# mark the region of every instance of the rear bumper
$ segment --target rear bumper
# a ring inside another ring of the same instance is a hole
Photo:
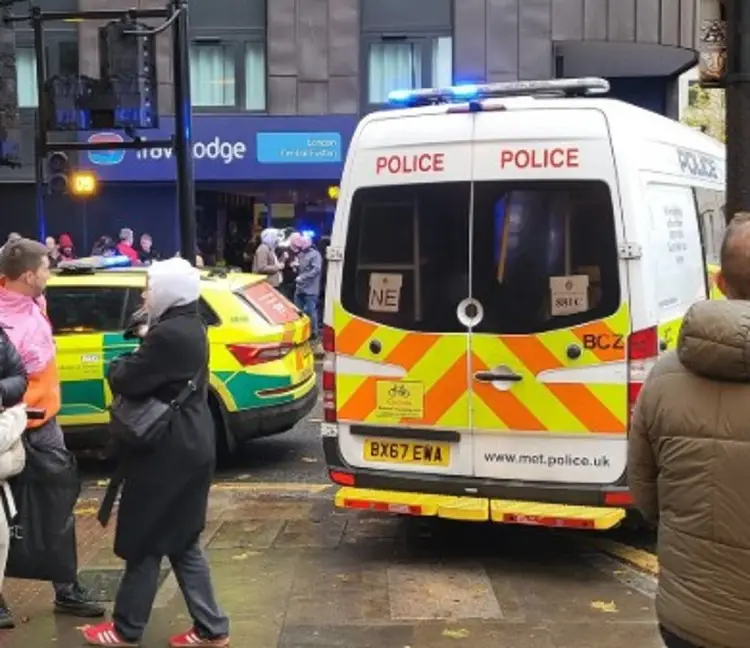
[[[629,500],[625,475],[617,483],[605,487],[588,484],[561,484],[545,482],[519,482],[467,477],[366,469],[348,465],[341,455],[337,437],[323,437],[323,444],[326,461],[330,470],[340,471],[353,475],[356,488],[378,490],[395,491],[464,497],[486,498],[496,500],[513,500],[595,507],[607,507],[628,508],[632,505]]]
[[[226,418],[230,433],[236,442],[241,444],[256,438],[282,433],[290,429],[311,412],[318,399],[318,388],[316,384],[306,395],[291,402],[279,405],[227,413]]]

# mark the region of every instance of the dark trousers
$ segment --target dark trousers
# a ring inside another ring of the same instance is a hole
[[[296,307],[307,315],[311,322],[311,334],[312,338],[317,340],[320,336],[319,328],[318,307],[318,296],[295,292],[294,301]]]
[[[215,599],[208,563],[197,541],[192,546],[181,554],[168,557],[180,588],[184,597],[196,631],[201,638],[210,639],[222,637],[229,634],[229,620],[220,609]],[[140,640],[147,624],[157,592],[162,557],[157,556],[149,556],[138,562],[127,562],[124,576],[119,587],[113,614],[113,621],[118,632],[126,641],[136,642]]]
[[[665,628],[666,627],[660,625],[659,628],[663,642],[667,648],[701,648],[701,647],[679,637]]]

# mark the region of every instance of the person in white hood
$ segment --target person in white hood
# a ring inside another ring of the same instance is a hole
[[[111,364],[107,376],[112,393],[133,400],[154,397],[167,403],[175,399],[191,380],[199,387],[173,414],[166,432],[148,453],[130,452],[118,472],[125,479],[118,513],[114,552],[126,562],[126,570],[117,594],[112,621],[83,629],[84,638],[92,646],[137,646],[144,632],[156,594],[162,557],[168,557],[181,588],[193,621],[192,629],[169,639],[173,648],[223,647],[229,645],[229,621],[215,600],[208,564],[200,546],[200,536],[205,526],[208,497],[215,465],[215,430],[208,404],[208,346],[205,326],[199,314],[200,272],[185,260],[174,258],[150,265],[144,299],[148,322],[141,346],[134,352],[116,359]],[[106,524],[109,515],[100,511],[99,520]]]

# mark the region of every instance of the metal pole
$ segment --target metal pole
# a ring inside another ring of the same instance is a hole
[[[177,206],[180,234],[180,246],[181,256],[195,265],[196,260],[197,234],[195,211],[195,192],[192,147],[192,118],[189,55],[188,9],[186,0],[172,0],[172,11],[180,12],[173,26],[173,69],[174,91],[175,126],[174,150],[176,163],[177,191]]]
[[[44,167],[47,150],[47,124],[46,105],[44,99],[44,85],[47,77],[46,52],[41,9],[36,5],[31,12],[31,18],[33,30],[36,65],[36,78],[38,106],[36,111],[37,123],[35,141],[35,179],[37,228],[40,241],[44,241],[46,236],[45,198],[44,193]]]
[[[727,0],[727,57],[726,94],[727,162],[727,189],[726,218],[729,222],[738,211],[750,211],[750,3],[746,0]]]

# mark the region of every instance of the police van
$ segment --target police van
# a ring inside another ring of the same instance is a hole
[[[330,245],[324,324],[324,420],[321,431],[331,480],[339,486],[337,506],[454,519],[605,530],[622,523],[632,503],[625,476],[629,417],[646,375],[661,353],[675,346],[682,318],[692,302],[709,297],[724,226],[725,150],[719,142],[663,116],[605,97],[609,84],[603,79],[572,79],[394,92],[390,98],[402,108],[371,114],[361,121],[352,140],[345,167]]]

